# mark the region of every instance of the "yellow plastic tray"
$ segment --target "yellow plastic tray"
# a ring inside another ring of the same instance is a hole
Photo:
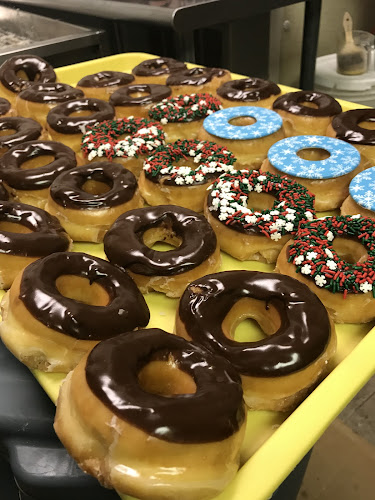
[[[267,411],[249,411],[246,436],[242,450],[242,466],[234,480],[215,500],[243,500],[247,498],[254,500],[264,500],[269,498],[272,494],[319,438],[334,419],[375,372],[375,330],[372,323],[363,325],[337,325],[338,349],[332,364],[333,371],[291,415]],[[127,53],[108,57],[61,68],[56,71],[60,81],[74,85],[82,76],[102,70],[114,70],[128,72],[143,60],[155,56],[142,53]],[[163,294],[151,293],[145,297],[151,312],[149,327],[158,327],[173,332],[175,311],[179,300],[166,298]],[[34,375],[54,402],[56,401],[63,374],[47,374],[35,370]],[[222,270],[237,269],[272,271],[274,266],[251,262],[240,262],[223,254]],[[75,244],[74,249],[92,254],[105,258],[102,244]],[[236,332],[236,340],[248,340],[255,339],[256,333],[243,322]],[[345,110],[361,106],[345,102],[341,102]],[[282,91],[289,91],[288,87],[282,87]],[[128,500],[132,497],[122,497]]]

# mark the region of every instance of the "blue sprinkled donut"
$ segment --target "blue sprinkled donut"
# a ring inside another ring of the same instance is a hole
[[[349,187],[349,191],[350,195],[356,203],[365,209],[372,211],[375,211],[375,167],[373,167],[361,172],[353,178],[351,182]]]

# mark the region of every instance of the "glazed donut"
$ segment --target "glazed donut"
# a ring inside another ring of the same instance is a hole
[[[109,100],[110,104],[115,107],[115,114],[116,118],[133,117],[148,118],[148,111],[153,105],[170,96],[171,92],[170,88],[164,85],[150,84],[135,84],[131,85],[127,85],[122,87],[112,94]]]
[[[97,73],[85,76],[77,82],[77,89],[80,89],[84,93],[86,97],[97,98],[108,101],[111,95],[111,94],[123,86],[134,82],[134,76],[130,74],[116,71],[102,71]]]
[[[110,120],[114,118],[114,108],[107,102],[98,99],[90,98],[82,98],[57,105],[48,112],[47,119],[47,129],[52,139],[67,145],[77,153],[79,152],[82,138],[88,128],[93,126],[97,123],[106,120]]]
[[[190,284],[180,299],[176,320],[176,334],[181,336],[227,359],[241,376],[245,402],[251,409],[263,410],[289,411],[295,408],[321,378],[327,374],[329,361],[335,352],[336,346],[335,330],[327,312],[320,300],[304,285],[292,278],[275,274],[250,271],[228,271],[203,277]],[[262,340],[247,342],[235,342],[234,337],[235,328],[246,318],[254,318],[266,335]]]
[[[139,192],[135,176],[129,171],[119,164],[107,162],[96,162],[67,171],[58,176],[52,183],[46,209],[50,213],[58,218],[61,224],[74,241],[102,242],[105,233],[120,215],[125,212],[143,206],[143,201]]]
[[[278,112],[283,119],[286,137],[304,135],[325,135],[327,128],[332,121],[332,119],[342,111],[341,105],[332,97],[326,94],[320,92],[304,91],[298,91],[285,94],[277,98],[273,104],[273,109]]]
[[[232,153],[212,142],[179,140],[172,144],[168,144],[158,149],[156,153],[148,157],[144,164],[139,181],[139,186],[143,197],[149,205],[155,206],[165,204],[173,204],[199,212],[203,211],[207,188],[221,173],[231,170],[235,159]]]
[[[61,226],[57,219],[41,209],[28,205],[5,201],[0,202],[0,288],[5,289],[10,287],[17,274],[25,267],[39,258],[50,254],[56,252],[68,250],[71,244],[71,240]]]
[[[13,147],[30,140],[43,139],[42,129],[41,125],[32,119],[20,117],[6,117],[0,119],[0,158]],[[9,131],[10,133],[1,134],[1,133],[6,131]]]
[[[32,205],[44,209],[47,201],[49,188],[54,179],[61,173],[69,170],[73,168],[77,165],[75,154],[70,148],[58,142],[50,141],[37,141],[24,142],[10,149],[0,160],[0,176],[9,192],[12,194],[16,201]]]
[[[372,167],[375,163],[375,109],[356,109],[344,112],[335,117],[332,121],[327,130],[326,135],[340,139],[349,143],[356,147],[360,154],[369,160]]]
[[[236,172],[229,172],[220,176],[211,187],[205,209],[205,215],[216,233],[221,249],[241,261],[252,260],[271,263],[275,262],[279,253],[284,245],[296,231],[301,220],[315,218],[314,197],[305,187],[284,177],[266,172],[241,170]],[[257,209],[251,208],[253,202]]]
[[[136,83],[159,84],[165,85],[168,76],[172,73],[186,69],[186,64],[180,61],[178,61],[172,58],[165,57],[150,59],[142,62],[133,68],[132,73],[135,75]]]
[[[315,207],[317,211],[333,210],[339,207],[347,196],[350,182],[353,177],[364,169],[365,165],[356,149],[350,145],[339,140],[323,136],[296,136],[282,140],[272,146],[268,152],[268,157],[263,163],[261,169],[276,174],[285,175],[289,178],[298,182],[304,186],[315,195]]]
[[[124,118],[117,120],[103,122],[91,127],[82,138],[81,149],[81,154],[86,162],[99,161],[115,161],[121,164],[129,170],[138,178],[145,158],[149,155],[158,147],[164,144],[164,133],[161,126],[155,122],[146,119],[138,118]]]
[[[3,321],[0,326],[1,339],[9,350],[21,361],[30,368],[51,372],[67,373],[75,367],[81,358],[101,340],[108,339],[125,331],[146,326],[149,320],[149,311],[142,296],[132,280],[122,271],[104,260],[83,253],[69,252],[58,252],[30,264],[17,277],[1,304]]]
[[[183,96],[183,95],[162,100],[160,103],[153,106],[149,109],[149,117],[153,120],[161,123],[165,132],[167,142],[174,142],[181,138],[192,140],[196,138],[205,118],[218,110],[222,109],[221,102],[213,96],[209,94],[191,94]]]
[[[222,84],[217,90],[217,94],[224,108],[236,106],[258,106],[266,108],[272,108],[272,104],[281,92],[280,88],[275,83],[259,78],[250,77],[236,80],[231,80]]]
[[[375,200],[373,187],[375,186],[375,166],[368,169],[357,174],[352,180],[349,186],[349,196],[344,201],[341,207],[341,215],[354,215],[358,214],[362,217],[366,217],[371,219],[375,219]]]
[[[169,76],[166,81],[166,85],[170,87],[172,92],[172,96],[175,96],[194,93],[208,93],[214,95],[219,87],[225,82],[231,80],[231,75],[229,71],[221,68],[194,67],[194,68],[182,70],[174,73]]]
[[[236,168],[247,168],[251,169],[259,167],[264,159],[266,158],[267,152],[271,145],[285,137],[282,128],[282,120],[278,114],[270,110],[258,107],[245,106],[222,109],[204,119],[203,125],[198,134],[198,140],[214,141],[232,151],[237,160]],[[232,124],[232,120],[237,120],[241,123]],[[250,120],[252,124],[248,124]]]
[[[104,237],[104,250],[110,262],[125,269],[136,282],[142,293],[147,293],[152,290],[164,293],[169,297],[179,297],[189,283],[198,277],[217,270],[220,265],[220,251],[214,231],[203,216],[187,209],[171,205],[164,205],[156,207],[146,207],[130,211],[120,216]],[[165,252],[152,249],[153,243],[163,241],[178,248]]]
[[[288,242],[284,247],[278,258],[276,267],[280,273],[295,277],[308,286],[320,298],[336,323],[365,323],[375,319],[375,289],[373,285],[375,270],[375,221],[355,215],[347,216],[328,217],[307,223],[302,223],[294,239]]]
[[[11,104],[7,99],[3,98],[0,97],[0,117],[3,118],[7,117],[12,116],[14,115],[14,111],[12,107],[11,108]]]
[[[56,82],[56,75],[51,65],[46,61],[38,56],[30,55],[16,55],[6,60],[0,67],[0,95],[5,98],[14,106],[17,94],[29,86],[34,82],[43,83]]]
[[[40,83],[38,82],[31,85],[19,93],[15,104],[16,114],[20,116],[33,118],[41,124],[45,129],[47,126],[47,115],[52,108],[59,104],[78,99],[83,98],[84,96],[83,92],[69,85],[62,83]]]
[[[58,399],[55,429],[61,441],[83,470],[95,476],[105,486],[116,489],[118,493],[157,500],[200,500],[216,497],[234,477],[239,466],[239,452],[244,434],[246,418],[242,397],[241,380],[233,368],[226,361],[183,339],[158,329],[150,329],[137,332],[130,332],[99,343],[65,380]]]

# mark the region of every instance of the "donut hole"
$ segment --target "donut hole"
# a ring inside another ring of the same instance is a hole
[[[312,161],[321,161],[326,159],[330,157],[330,153],[326,150],[322,148],[304,148],[297,152],[297,155],[302,159]]]
[[[0,130],[0,136],[7,136],[14,135],[17,131],[14,129],[7,128],[5,129]]]
[[[365,262],[369,257],[366,249],[360,242],[350,238],[340,237],[335,237],[332,243],[333,248],[341,260],[353,265],[359,262]]]
[[[258,299],[250,298],[244,298],[235,303],[225,318],[222,324],[222,328],[224,333],[228,338],[237,342],[254,342],[265,338],[277,332],[281,325],[281,319],[279,314],[274,306]]]
[[[136,98],[140,97],[149,96],[151,93],[148,91],[132,91],[128,93],[131,98]]]
[[[106,183],[107,182],[98,181],[93,179],[89,179],[83,184],[81,189],[85,192],[89,194],[96,195],[101,195],[110,191],[112,187],[112,186]]]
[[[24,161],[20,166],[21,170],[26,170],[43,167],[51,163],[56,159],[53,155],[39,155],[34,157],[33,157],[28,160]]]
[[[172,355],[170,355],[168,360],[164,361],[158,360],[151,361],[142,368],[138,374],[138,382],[142,390],[148,393],[155,394],[165,397],[171,397],[184,394],[194,394],[197,388],[194,379],[184,371],[180,370]]]
[[[159,227],[151,228],[145,231],[143,235],[143,241],[145,245],[151,249],[158,251],[170,251],[180,247],[182,243],[182,238],[176,235],[172,228],[165,226],[161,226]]]
[[[83,109],[81,110],[77,110],[70,113],[69,112],[69,117],[80,117],[89,116],[93,114],[94,112],[93,110],[87,109]]]
[[[17,79],[18,78],[25,81],[38,81],[40,78],[40,73],[37,73],[31,77],[27,74],[25,70],[21,69],[16,72]]]
[[[0,221],[0,231],[2,231],[14,233],[19,233],[23,234],[32,233],[33,231],[29,228],[26,226],[16,222],[8,221]]]
[[[256,119],[252,117],[248,116],[238,116],[240,117],[235,117],[229,120],[229,124],[233,125],[234,126],[246,126],[253,125],[255,122],[256,124]]]
[[[252,191],[249,195],[247,204],[247,208],[251,209],[253,211],[271,210],[274,206],[276,199],[273,195],[263,192],[259,193]]]
[[[308,101],[303,101],[301,104],[302,106],[314,109],[319,109],[319,107],[316,103]]]
[[[96,282],[90,283],[90,280],[84,277],[74,275],[70,275],[62,275],[57,278],[55,284],[58,291],[63,296],[78,302],[94,306],[105,306],[109,304],[110,298],[108,293],[101,285]]]
[[[375,120],[367,120],[359,123],[358,126],[364,129],[371,130],[375,130]]]

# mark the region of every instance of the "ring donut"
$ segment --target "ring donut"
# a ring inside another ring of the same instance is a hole
[[[29,118],[17,117],[5,117],[0,119],[0,131],[12,131],[8,134],[0,136],[0,158],[13,147],[18,145],[24,142],[38,139],[42,139],[42,126],[34,120]]]
[[[132,72],[136,78],[136,83],[142,83],[161,84],[165,86],[168,76],[172,73],[186,69],[186,64],[180,61],[178,61],[172,58],[164,57],[149,59],[142,62],[133,68]]]
[[[158,329],[149,329],[136,332],[129,332],[98,344],[65,380],[58,400],[55,429],[62,442],[83,470],[95,476],[108,487],[114,488],[120,493],[133,495],[139,498],[195,500],[215,497],[234,476],[239,466],[239,451],[245,428],[245,415],[240,379],[228,362],[183,339]],[[107,431],[116,425],[116,439]]]
[[[11,116],[14,114],[14,111],[12,107],[11,108],[11,104],[7,99],[0,97],[0,117],[2,118],[6,117]]]
[[[13,147],[4,155],[0,161],[0,175],[6,187],[14,197],[16,201],[33,205],[44,209],[47,200],[49,189],[53,181],[60,173],[74,168],[77,164],[74,152],[68,147],[58,142],[52,141],[27,141]],[[45,157],[52,160],[45,165]],[[27,163],[29,168],[25,168]]]
[[[277,98],[273,104],[273,109],[278,112],[283,119],[286,137],[304,135],[326,135],[326,131],[333,118],[342,111],[341,105],[332,97],[325,93],[308,91],[297,91],[284,94]]]
[[[121,118],[129,116],[144,118],[148,118],[148,114],[149,110],[154,104],[159,102],[170,96],[171,92],[170,88],[164,85],[154,84],[133,84],[129,85],[125,85],[112,94],[109,100],[110,104],[115,107],[116,118]]]
[[[139,181],[140,189],[143,197],[149,205],[172,204],[191,209],[202,213],[206,194],[207,186],[213,182],[221,173],[231,170],[235,159],[231,152],[213,142],[179,140],[172,144],[168,144],[159,148],[157,152],[146,159]],[[179,165],[182,161],[183,165]]]
[[[375,167],[370,168],[365,170],[356,175],[352,180],[349,186],[349,195],[343,203],[341,207],[341,215],[354,215],[359,214],[364,217],[375,219],[375,203],[374,192],[372,188],[375,184]]]
[[[375,319],[375,288],[373,284],[375,280],[375,220],[362,218],[358,215],[353,216],[342,216],[328,217],[314,221],[302,223],[294,239],[287,243],[280,254],[276,266],[279,272],[295,277],[308,286],[317,295],[327,308],[335,322],[342,323],[364,323]]]
[[[111,94],[123,86],[134,82],[134,76],[130,74],[116,71],[102,71],[97,73],[88,75],[79,80],[77,84],[77,88],[84,92],[85,96],[88,97],[98,98],[107,101],[110,99]]]
[[[93,348],[99,341],[113,337],[123,332],[146,326],[149,320],[149,310],[141,294],[132,280],[127,274],[106,261],[87,254],[74,252],[57,252],[31,264],[17,277],[2,303],[3,320],[0,327],[1,337],[4,343],[13,354],[30,368],[51,372],[67,373],[75,367],[83,355]]]
[[[280,95],[281,91],[280,88],[275,83],[259,78],[250,77],[236,80],[231,80],[222,84],[217,90],[217,94],[221,101],[224,108],[236,106],[260,106],[266,108],[272,108],[273,101]]]
[[[61,224],[74,241],[102,242],[105,233],[122,213],[143,206],[143,202],[139,192],[135,176],[121,165],[113,162],[97,162],[72,169],[59,175],[52,183],[46,208],[47,211],[58,218]]]
[[[239,260],[257,260],[270,263],[275,262],[283,246],[297,230],[299,224],[302,220],[315,218],[314,197],[305,187],[284,177],[266,172],[242,170],[221,175],[213,184],[209,193],[205,209],[205,215],[216,233],[221,249]],[[255,209],[251,208],[252,203],[261,208]]]
[[[336,340],[334,327],[322,303],[308,288],[294,279],[272,273],[264,273],[252,271],[228,271],[203,277],[190,284],[180,299],[176,322],[176,333],[181,336],[198,344],[218,355],[224,356],[241,375],[245,401],[250,408],[283,411],[291,410],[305,397],[309,390],[327,371],[327,363],[335,352]],[[236,326],[246,318],[253,318],[259,324],[267,336],[261,340],[246,342],[235,342],[234,335]]]
[[[104,250],[110,262],[125,269],[136,282],[143,294],[151,290],[160,291],[170,297],[177,297],[181,295],[187,284],[198,276],[206,275],[212,269],[217,270],[220,264],[220,252],[215,234],[205,217],[187,209],[171,205],[154,207],[146,207],[130,211],[120,216],[104,237]],[[152,249],[152,245],[158,241],[164,241],[178,247],[167,252],[163,252]]]

